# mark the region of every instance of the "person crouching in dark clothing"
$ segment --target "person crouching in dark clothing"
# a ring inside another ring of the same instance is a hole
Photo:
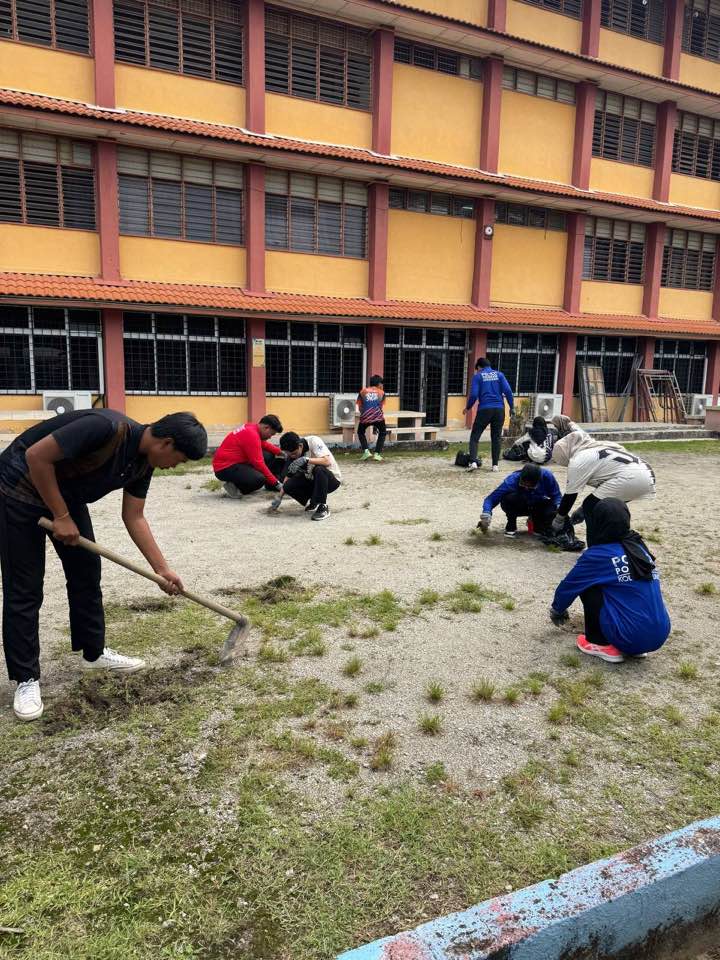
[[[485,532],[489,528],[493,509],[499,504],[507,517],[505,535],[509,537],[515,537],[517,532],[517,517],[527,516],[533,532],[539,535],[543,535],[549,532],[551,523],[561,500],[561,492],[552,472],[533,463],[528,463],[522,469],[511,474],[484,500],[481,519],[477,526]]]
[[[341,472],[334,457],[322,438],[312,435],[302,438],[297,433],[289,431],[280,437],[280,447],[287,456],[289,460],[283,485],[284,492],[305,507],[306,512],[313,511],[311,519],[315,521],[326,520],[330,514],[327,502],[328,494],[337,490],[341,483]]]

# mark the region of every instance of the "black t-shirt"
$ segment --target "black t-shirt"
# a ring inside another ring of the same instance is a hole
[[[145,427],[116,411],[105,409],[92,409],[63,414],[32,427],[17,437],[0,456],[0,491],[9,497],[34,505],[45,506],[30,478],[26,460],[26,450],[45,437],[52,434],[65,456],[54,464],[60,492],[67,503],[92,503],[114,490],[122,488],[135,497],[142,499],[146,497],[153,471],[139,447]]]

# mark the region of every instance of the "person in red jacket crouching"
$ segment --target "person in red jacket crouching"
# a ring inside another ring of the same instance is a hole
[[[269,490],[282,489],[279,478],[284,468],[285,458],[280,448],[268,442],[275,435],[282,432],[283,428],[278,416],[269,414],[262,417],[258,423],[249,422],[237,428],[227,435],[215,453],[212,464],[215,475],[223,484],[227,495],[237,499],[255,492],[264,487]]]

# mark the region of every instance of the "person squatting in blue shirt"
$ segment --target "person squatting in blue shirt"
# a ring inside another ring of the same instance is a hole
[[[500,455],[502,431],[505,418],[504,397],[507,401],[511,415],[514,404],[513,393],[503,373],[493,369],[487,359],[483,357],[478,359],[475,365],[476,372],[472,379],[471,388],[464,413],[470,411],[477,401],[478,407],[471,431],[469,446],[470,461],[467,470],[474,470],[478,469],[478,445],[480,437],[489,424],[491,432],[492,471],[497,472]]]
[[[534,463],[528,463],[522,469],[511,474],[484,500],[481,518],[477,526],[485,532],[490,526],[492,511],[498,504],[507,516],[505,535],[509,537],[515,537],[517,530],[517,517],[522,516],[529,516],[534,533],[541,535],[549,533],[552,520],[561,500],[561,491],[552,472]]]
[[[577,637],[577,646],[582,652],[612,662],[620,662],[627,657],[641,657],[661,647],[670,633],[671,622],[663,600],[654,558],[638,533],[630,529],[630,513],[625,503],[615,498],[607,498],[600,501],[586,518],[588,549],[580,556],[572,570],[557,587],[550,611],[551,621],[559,626],[568,620],[568,608],[578,596],[584,607],[585,633]]]

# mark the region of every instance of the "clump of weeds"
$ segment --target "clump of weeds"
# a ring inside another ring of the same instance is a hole
[[[434,606],[440,599],[440,595],[437,591],[430,589],[423,589],[418,596],[418,601],[421,606]]]
[[[471,689],[471,698],[476,702],[491,702],[496,692],[496,687],[494,683],[487,678],[481,677],[473,685]]]
[[[505,703],[512,706],[516,704],[520,699],[521,695],[520,690],[516,687],[510,686],[503,692],[503,699]]]
[[[435,542],[439,542],[444,540],[444,535],[436,531],[430,535],[429,540]]]
[[[448,775],[444,764],[440,761],[438,761],[431,764],[426,768],[425,775],[425,780],[427,784],[432,786],[440,784],[448,780]]]
[[[211,492],[215,492],[219,490],[223,485],[221,481],[214,477],[213,478],[209,478],[206,482],[202,484],[202,488],[207,490]]]
[[[421,732],[426,735],[431,736],[435,736],[441,733],[443,725],[442,718],[439,714],[429,714],[425,713],[420,716],[418,724]]]
[[[365,545],[370,546],[374,546],[381,545],[383,541],[381,537],[376,534],[372,534],[364,541]]]
[[[699,673],[697,665],[690,661],[684,661],[679,664],[677,671],[677,676],[681,679],[687,681],[693,681],[697,679]]]
[[[713,596],[717,593],[717,589],[715,584],[711,582],[703,582],[696,587],[695,591],[698,595],[705,596]]]
[[[430,681],[425,688],[425,696],[428,701],[432,703],[439,703],[445,698],[445,688],[437,681]]]
[[[362,659],[357,655],[350,658],[344,665],[342,669],[343,676],[351,677],[355,677],[361,672],[363,664]]]
[[[370,758],[370,769],[377,771],[385,771],[391,768],[394,758],[397,743],[397,739],[395,733],[391,731],[387,731],[375,740],[373,745],[372,754]]]

